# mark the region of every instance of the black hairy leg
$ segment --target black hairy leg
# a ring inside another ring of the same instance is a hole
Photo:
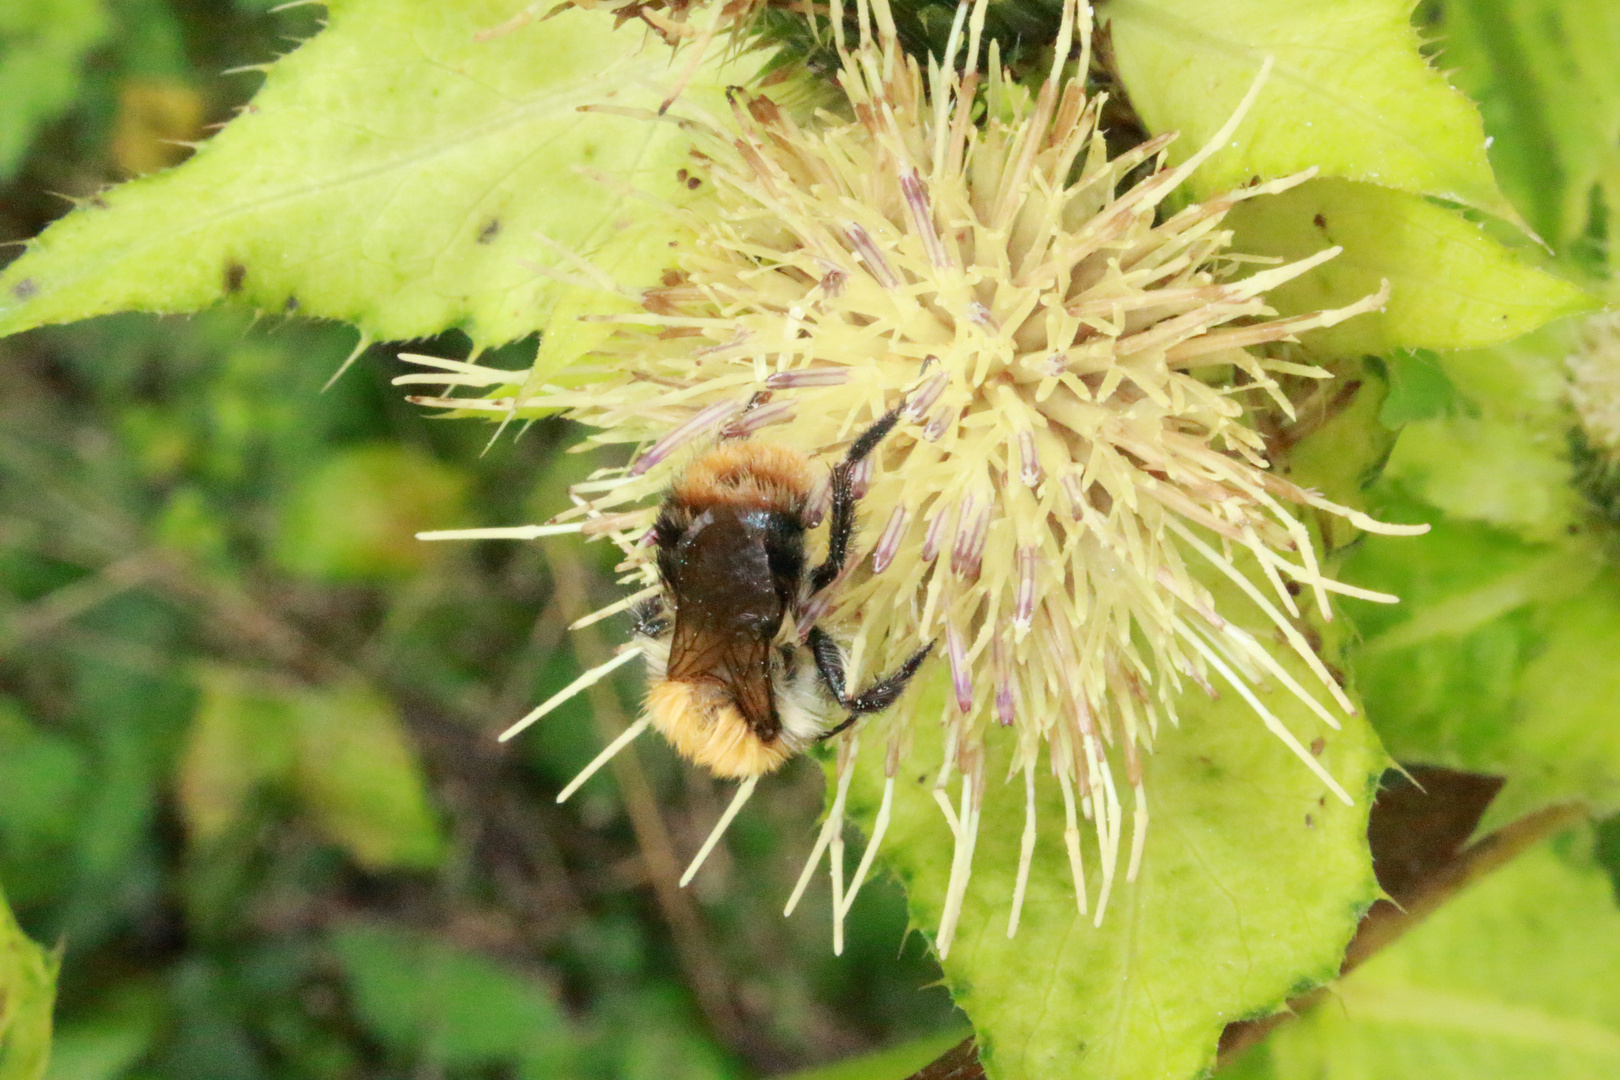
[[[655,596],[633,606],[631,610],[633,620],[631,635],[658,638],[669,632],[673,625],[666,603],[662,597]]]
[[[807,641],[823,682],[840,706],[849,710],[851,715],[837,726],[821,735],[820,739],[830,738],[847,729],[862,715],[880,712],[886,709],[896,701],[934,646],[933,641],[916,652],[894,671],[878,679],[857,695],[846,694],[843,652],[829,635],[817,627],[810,630]]]
[[[827,559],[813,570],[810,576],[810,594],[814,595],[832,583],[843,570],[854,531],[856,498],[854,492],[853,471],[877,446],[898,422],[903,405],[890,410],[859,436],[851,446],[843,461],[833,468],[831,478],[831,508],[829,516],[829,535]]]

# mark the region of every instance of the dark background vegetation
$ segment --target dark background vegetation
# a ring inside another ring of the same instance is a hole
[[[789,922],[779,912],[813,838],[822,778],[803,760],[769,784],[689,891],[674,880],[723,807],[727,792],[648,740],[561,808],[553,796],[637,707],[633,672],[502,747],[494,734],[619,641],[623,618],[569,635],[569,621],[617,597],[610,551],[572,541],[427,545],[410,539],[416,529],[540,521],[565,505],[564,488],[603,461],[565,452],[577,433],[558,421],[503,434],[473,421],[437,422],[407,404],[388,380],[403,370],[389,350],[371,349],[324,391],[355,343],[347,328],[220,311],[189,319],[116,317],[0,341],[0,881],[28,934],[64,946],[52,1080],[315,1077],[617,1077],[671,1080],[772,1074],[951,1026],[952,1010],[892,883],[878,882],[855,907],[845,956],[832,957],[824,884]],[[270,12],[262,1],[114,0],[65,107],[26,117],[25,150],[0,176],[0,240],[21,241],[103,186],[170,163],[253,93],[259,76],[222,71],[267,60],[317,29],[317,6]],[[56,45],[27,29],[31,1],[18,3],[0,66]],[[450,338],[412,346],[433,355],[466,355],[466,342]],[[524,346],[492,362],[519,366]]]

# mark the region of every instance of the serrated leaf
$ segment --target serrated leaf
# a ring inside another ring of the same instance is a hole
[[[39,1080],[44,1074],[49,1061],[53,1010],[60,959],[59,952],[45,949],[31,941],[19,927],[6,901],[4,892],[0,890],[0,1080]]]
[[[1347,1080],[1575,1080],[1620,1074],[1620,982],[1613,977],[1620,964],[1620,919],[1606,874],[1566,841],[1544,843],[1476,883],[1337,985],[1330,1000],[1272,1035],[1268,1049],[1276,1076]]]
[[[534,266],[560,260],[535,234],[598,260],[630,287],[656,281],[675,226],[670,208],[700,197],[677,174],[688,159],[688,143],[677,124],[578,109],[586,105],[655,109],[671,77],[670,52],[633,24],[616,30],[610,12],[574,10],[481,43],[474,36],[513,14],[505,0],[446,5],[432,0],[351,0],[331,5],[329,28],[272,66],[264,88],[245,111],[180,167],[114,189],[53,225],[0,278],[0,334],[122,310],[196,311],[226,297],[274,313],[288,310],[349,321],[371,338],[408,339],[461,327],[481,346],[516,339],[543,327],[564,290]],[[714,87],[743,81],[758,59],[705,69],[683,100],[724,108]]]
[[[1412,194],[1444,197],[1517,221],[1515,211],[1498,190],[1485,155],[1485,135],[1477,109],[1422,58],[1417,34],[1409,22],[1411,0],[1111,0],[1100,14],[1111,26],[1116,61],[1133,106],[1151,131],[1182,133],[1171,153],[1182,160],[1207,143],[1232,116],[1268,56],[1275,62],[1272,74],[1248,117],[1230,141],[1193,175],[1193,190],[1203,196],[1239,187],[1253,177],[1274,178],[1317,166],[1323,176],[1366,182]]]
[[[298,746],[293,778],[302,806],[319,828],[362,866],[372,870],[433,867],[445,849],[443,834],[430,804],[419,761],[392,704],[365,685],[354,683],[307,692],[297,699],[293,721]]]
[[[1038,843],[1018,936],[1008,939],[1006,929],[1024,819],[1022,783],[989,785],[961,922],[943,971],[954,999],[972,1020],[986,1072],[994,1080],[1060,1080],[1194,1077],[1210,1065],[1225,1022],[1276,1008],[1289,994],[1333,975],[1358,919],[1375,894],[1365,835],[1370,788],[1385,759],[1368,726],[1352,718],[1341,733],[1324,732],[1323,764],[1360,798],[1353,808],[1339,804],[1233,693],[1215,702],[1184,696],[1180,729],[1161,731],[1157,747],[1143,762],[1152,822],[1138,881],[1118,882],[1102,927],[1078,913],[1063,840],[1064,807],[1055,782],[1041,769]],[[905,884],[914,925],[930,936],[938,925],[952,862],[951,833],[931,798],[941,747],[936,725],[920,724],[897,791],[884,859]],[[857,816],[868,829],[882,792],[882,754],[864,756],[849,794]],[[1297,731],[1320,731],[1320,724],[1273,692],[1267,703]],[[987,776],[1005,775],[1013,738],[989,736]],[[1085,848],[1093,906],[1096,902],[1098,853],[1089,839]],[[946,698],[944,680],[935,680],[920,715]]]
[[[1478,103],[1492,141],[1488,152],[1502,187],[1539,235],[1562,254],[1586,230],[1594,188],[1601,191],[1608,208],[1620,207],[1620,64],[1620,7],[1607,0],[1447,0],[1438,25],[1441,63],[1452,72],[1452,79]]]
[[[1251,200],[1236,207],[1226,219],[1235,232],[1234,250],[1295,260],[1337,244],[1343,252],[1319,268],[1268,293],[1268,300],[1285,315],[1339,306],[1376,292],[1387,279],[1393,289],[1386,309],[1304,335],[1307,346],[1323,355],[1383,354],[1401,348],[1445,350],[1476,348],[1507,341],[1557,318],[1596,306],[1596,300],[1579,288],[1530,265],[1460,213],[1406,193],[1344,180],[1316,180],[1271,198]]]
[[[110,25],[102,0],[9,0],[0,10],[0,102],[6,103],[0,110],[0,181],[9,180],[21,164],[38,129],[70,105],[78,89],[84,56],[106,37]]]
[[[1371,537],[1345,562],[1344,578],[1359,585],[1399,592],[1402,605],[1375,611],[1359,603],[1352,612],[1365,639],[1352,656],[1368,711],[1389,751],[1401,761],[1428,763],[1506,776],[1506,783],[1480,826],[1488,829],[1553,803],[1584,800],[1601,813],[1620,809],[1620,737],[1613,722],[1614,703],[1620,695],[1620,577],[1604,565],[1603,551],[1576,538],[1561,544],[1531,544],[1505,531],[1469,523],[1438,520],[1433,532],[1393,547],[1389,538]]]
[[[1430,535],[1407,539],[1370,536],[1348,557],[1342,572],[1354,584],[1400,595],[1399,606],[1351,605],[1363,640],[1352,656],[1370,716],[1397,759],[1504,775],[1509,781],[1486,815],[1487,828],[1553,802],[1585,799],[1601,810],[1620,808],[1620,744],[1612,737],[1613,657],[1620,654],[1620,584],[1602,539],[1575,489],[1568,448],[1562,335],[1550,331],[1495,349],[1440,355],[1437,362],[1469,414],[1421,421],[1406,426],[1375,492],[1391,518],[1433,522]]]
[[[1567,433],[1572,422],[1567,403],[1567,380],[1561,359],[1569,347],[1561,327],[1504,346],[1435,356],[1436,378],[1443,379],[1457,396],[1449,414],[1409,423],[1387,464],[1383,477],[1388,487],[1442,509],[1456,518],[1487,522],[1533,540],[1561,540],[1584,520],[1584,507],[1575,487]]]

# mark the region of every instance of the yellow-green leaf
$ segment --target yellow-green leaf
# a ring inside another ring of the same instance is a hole
[[[633,23],[616,29],[610,12],[574,10],[483,42],[476,35],[513,14],[508,0],[352,0],[332,4],[328,28],[271,66],[265,87],[243,113],[179,167],[117,187],[50,227],[0,278],[0,334],[122,310],[194,311],[226,298],[276,313],[289,310],[351,322],[372,338],[407,339],[461,327],[480,345],[516,339],[543,327],[562,290],[538,263],[581,274],[536,234],[616,268],[627,286],[656,282],[675,227],[671,207],[705,195],[685,183],[688,142],[675,122],[580,110],[583,105],[655,110],[673,77],[668,48]],[[716,87],[746,80],[758,57],[706,68],[678,107],[726,108]]]
[[[1110,24],[1118,66],[1133,105],[1150,130],[1182,133],[1172,153],[1184,158],[1208,142],[1233,114],[1268,56],[1275,66],[1255,106],[1233,138],[1194,174],[1193,189],[1202,196],[1240,186],[1253,176],[1272,178],[1317,166],[1323,175],[1373,183],[1417,195],[1436,195],[1516,220],[1516,213],[1497,188],[1485,155],[1485,136],[1477,108],[1423,59],[1417,34],[1409,22],[1412,0],[1109,0],[1099,15]]]
[[[1398,759],[1504,775],[1508,782],[1485,815],[1487,828],[1553,802],[1580,799],[1602,811],[1620,810],[1620,738],[1612,721],[1620,650],[1620,584],[1603,530],[1577,492],[1569,458],[1567,384],[1562,362],[1567,336],[1549,330],[1497,348],[1439,355],[1436,362],[1457,396],[1450,413],[1406,424],[1374,493],[1396,519],[1432,521],[1431,533],[1415,538],[1368,537],[1352,551],[1343,568],[1346,581],[1402,596],[1400,605],[1348,604],[1361,635],[1352,657],[1371,716],[1387,746]]]
[[[210,665],[198,670],[200,700],[179,768],[179,791],[182,811],[195,839],[206,842],[226,833],[240,818],[255,795],[266,788],[290,794],[317,829],[366,869],[415,868],[435,865],[443,850],[443,838],[415,751],[391,702],[358,681],[310,687],[251,670]]]
[[[198,702],[181,756],[177,779],[180,809],[194,840],[205,843],[227,832],[240,817],[252,797],[263,786],[284,781],[292,768],[294,749],[292,722],[300,689],[258,673],[217,665],[204,665],[197,670]]]
[[[1620,205],[1620,64],[1620,6],[1609,0],[1450,0],[1438,9],[1439,59],[1457,85],[1478,102],[1491,139],[1490,157],[1500,183],[1539,235],[1563,255],[1586,228],[1596,190],[1610,209]]]
[[[415,533],[459,518],[466,477],[417,448],[380,443],[337,450],[288,494],[278,514],[273,556],[278,564],[295,573],[324,580],[373,580],[408,577],[420,572],[440,550],[415,538]]]
[[[42,948],[26,937],[13,916],[4,894],[0,890],[0,1080],[37,1080],[44,1075],[49,1060],[53,1010],[60,959],[59,952]]]
[[[298,699],[294,722],[298,744],[294,780],[301,804],[319,828],[367,869],[424,868],[436,865],[444,850],[444,837],[429,801],[421,768],[394,706],[370,688],[356,683],[309,692]]]
[[[1620,1074],[1620,931],[1610,880],[1581,849],[1591,842],[1583,829],[1577,844],[1546,842],[1474,885],[1341,982],[1327,1001],[1272,1036],[1269,1047],[1275,1077],[1341,1080],[1583,1080]]]
[[[1392,291],[1385,311],[1355,318],[1305,336],[1309,347],[1324,354],[1386,353],[1400,348],[1467,349],[1505,342],[1556,318],[1595,307],[1596,299],[1575,286],[1533,266],[1456,211],[1406,193],[1344,180],[1316,180],[1272,198],[1254,199],[1235,208],[1227,219],[1235,233],[1234,248],[1252,254],[1299,259],[1336,245],[1344,249],[1336,259],[1267,294],[1273,306],[1287,314],[1340,306],[1375,292],[1388,279]]]
[[[0,180],[9,180],[20,165],[37,130],[70,104],[78,90],[84,56],[106,36],[110,24],[102,0],[10,0],[0,7],[0,113]]]
[[[1273,1010],[1289,995],[1335,975],[1346,942],[1375,893],[1365,834],[1372,782],[1385,758],[1366,723],[1352,718],[1341,732],[1327,731],[1281,689],[1267,695],[1267,704],[1308,741],[1321,734],[1321,761],[1359,799],[1345,807],[1275,738],[1237,694],[1216,701],[1185,694],[1180,729],[1160,731],[1157,748],[1143,762],[1151,819],[1140,877],[1133,883],[1118,881],[1102,926],[1077,911],[1064,844],[1064,809],[1055,782],[1043,771],[1038,800],[1038,840],[1019,932],[1009,940],[1006,931],[1024,821],[1023,784],[992,782],[985,797],[972,877],[954,944],[943,967],[953,998],[971,1019],[990,1080],[1123,1080],[1195,1077],[1211,1065],[1222,1026],[1233,1019]],[[923,723],[898,785],[884,858],[905,884],[914,926],[931,937],[941,915],[952,863],[952,835],[931,797],[941,749],[935,726]],[[875,753],[858,768],[849,796],[858,818],[868,827],[881,797],[883,756]],[[1006,775],[1011,734],[990,740],[987,776]],[[1098,854],[1088,835],[1084,850],[1094,912],[1098,886]],[[943,707],[946,679],[928,688]],[[1296,661],[1296,678],[1310,678]]]

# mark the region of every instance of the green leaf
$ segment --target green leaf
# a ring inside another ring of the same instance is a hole
[[[1019,933],[1009,940],[1006,928],[1024,821],[1022,784],[991,784],[985,797],[973,871],[955,942],[943,967],[952,996],[971,1021],[991,1080],[1194,1077],[1211,1065],[1222,1026],[1239,1017],[1270,1012],[1291,994],[1333,976],[1359,917],[1375,894],[1365,834],[1372,785],[1385,759],[1367,724],[1353,717],[1342,732],[1323,731],[1322,762],[1359,799],[1353,808],[1339,804],[1234,693],[1213,701],[1187,694],[1179,730],[1160,731],[1157,748],[1142,762],[1152,818],[1139,879],[1118,883],[1102,926],[1078,914],[1063,839],[1064,808],[1056,785],[1044,771],[1038,791],[1038,841]],[[914,926],[932,936],[941,914],[952,861],[951,833],[931,798],[941,750],[937,726],[921,723],[897,790],[884,858],[905,883]],[[882,754],[864,755],[848,796],[858,819],[868,830],[882,791]],[[1283,692],[1271,692],[1267,704],[1308,741],[1322,726]],[[1005,776],[1012,739],[990,734],[986,776]],[[918,715],[943,710],[948,672],[933,681]],[[1089,836],[1084,845],[1092,903],[1096,902],[1098,854]],[[1299,664],[1281,660],[1299,680],[1310,679]]]
[[[1538,234],[1562,254],[1587,228],[1594,189],[1600,191],[1611,213],[1620,206],[1620,66],[1613,61],[1620,52],[1620,7],[1608,0],[1446,0],[1439,25],[1442,62],[1457,85],[1478,102],[1492,142],[1488,153],[1502,187]]]
[[[1450,416],[1466,410],[1466,405],[1442,367],[1439,356],[1429,350],[1399,350],[1387,359],[1389,392],[1378,415],[1379,423],[1394,431],[1412,422]]]
[[[589,1075],[606,1075],[618,1080],[738,1080],[743,1074],[728,1054],[717,1045],[693,1010],[689,992],[673,983],[643,975],[618,992],[609,992],[596,1000],[595,1017],[602,1026],[591,1056],[581,1071]],[[552,1076],[525,1074],[518,1080],[552,1080]]]
[[[9,181],[19,168],[37,131],[69,106],[78,92],[84,56],[106,38],[110,25],[101,0],[10,0],[0,8],[0,102],[6,103],[0,110],[0,182]]]
[[[1613,703],[1620,698],[1620,575],[1605,567],[1602,551],[1575,540],[1562,544],[1532,544],[1497,528],[1440,519],[1429,535],[1403,540],[1371,536],[1346,560],[1344,578],[1356,584],[1398,593],[1403,603],[1388,609],[1357,603],[1352,610],[1365,640],[1352,655],[1359,685],[1382,740],[1397,759],[1504,775],[1508,780],[1480,827],[1489,828],[1552,803],[1583,799],[1600,811],[1620,809],[1620,735],[1613,722]]]
[[[1572,482],[1572,474],[1563,439],[1555,443],[1526,425],[1492,418],[1457,417],[1411,424],[1403,431],[1386,470],[1391,481],[1440,510],[1464,518],[1510,528],[1529,538],[1549,538],[1562,532],[1582,515],[1583,503]]]
[[[300,575],[328,581],[373,580],[414,577],[443,549],[416,539],[414,534],[459,519],[467,478],[415,447],[381,443],[329,451],[326,460],[292,490],[278,512],[273,557],[282,567]]]
[[[1482,826],[1486,828],[1556,801],[1579,797],[1604,814],[1620,810],[1620,726],[1613,721],[1620,691],[1620,575],[1610,572],[1604,574],[1587,592],[1546,606],[1536,614],[1544,634],[1538,652],[1519,674],[1514,700],[1518,716],[1513,747],[1521,760]]]
[[[1568,439],[1567,379],[1561,359],[1568,349],[1566,335],[1550,329],[1507,346],[1435,356],[1437,371],[1429,377],[1443,379],[1458,397],[1449,414],[1408,424],[1387,464],[1383,479],[1404,497],[1416,497],[1456,517],[1501,526],[1532,540],[1561,540],[1584,520],[1585,508],[1575,488]]]
[[[1620,1074],[1620,961],[1620,921],[1608,879],[1584,851],[1570,851],[1569,836],[1536,847],[1474,885],[1338,984],[1330,999],[1272,1035],[1268,1048],[1278,1077],[1312,1077],[1321,1080],[1575,1080]]]
[[[575,1039],[546,986],[480,956],[426,936],[382,928],[356,925],[339,929],[331,940],[348,981],[359,1018],[378,1040],[397,1054],[428,1067],[457,1069],[518,1062],[534,1076],[559,1076],[575,1054]]]
[[[299,689],[254,672],[217,665],[203,665],[196,672],[199,697],[177,771],[179,808],[194,841],[206,843],[226,833],[239,819],[254,794],[267,784],[284,782],[292,771],[295,749],[294,720]]]
[[[928,1035],[894,1046],[828,1065],[786,1075],[780,1080],[905,1080],[971,1035],[971,1030],[964,1028]]]
[[[1172,154],[1182,161],[1207,143],[1232,116],[1268,56],[1275,66],[1251,113],[1230,140],[1193,175],[1192,187],[1201,197],[1237,188],[1253,177],[1274,178],[1317,166],[1323,176],[1366,182],[1412,194],[1439,196],[1517,221],[1516,213],[1497,188],[1485,155],[1485,136],[1477,109],[1422,58],[1417,34],[1409,22],[1412,0],[1110,0],[1100,14],[1110,24],[1117,63],[1135,109],[1152,132],[1180,131]]]
[[[1342,505],[1361,507],[1366,503],[1365,489],[1377,478],[1396,440],[1396,434],[1381,420],[1392,392],[1389,383],[1389,366],[1378,357],[1367,357],[1359,361],[1342,361],[1335,366],[1339,377],[1319,388],[1319,397],[1300,408],[1299,430],[1274,445],[1272,468]],[[1318,525],[1329,529],[1329,549],[1354,541],[1360,534],[1347,522],[1319,518]]]
[[[420,765],[391,703],[359,682],[309,688],[251,670],[212,665],[198,669],[199,702],[180,765],[178,779],[181,810],[196,842],[207,843],[225,835],[241,818],[255,795],[267,788],[290,789],[318,828],[367,870],[435,866],[443,851],[443,837],[430,804]]]
[[[591,257],[628,287],[656,282],[677,225],[671,208],[705,196],[684,183],[689,144],[676,124],[606,113],[580,113],[581,105],[607,103],[616,108],[656,108],[672,78],[669,52],[635,25],[617,30],[610,12],[574,10],[484,42],[474,36],[513,14],[509,0],[446,4],[433,0],[349,0],[330,4],[329,28],[270,67],[266,85],[247,109],[180,167],[115,188],[52,226],[0,278],[0,334],[122,310],[195,311],[227,297],[274,313],[289,310],[349,321],[370,338],[408,339],[461,327],[481,346],[516,339],[544,327],[551,312],[577,305],[580,292],[604,303],[594,286],[566,291],[534,265],[560,259],[536,234]],[[678,107],[726,108],[715,87],[745,81],[757,58],[705,69]],[[560,326],[583,334],[569,315]]]
[[[1486,814],[1485,828],[1554,802],[1584,798],[1600,809],[1620,809],[1620,744],[1612,735],[1613,656],[1620,655],[1620,577],[1574,486],[1568,451],[1562,335],[1547,332],[1495,349],[1441,355],[1436,360],[1468,414],[1410,422],[1392,452],[1376,495],[1389,518],[1433,522],[1429,535],[1413,538],[1366,537],[1342,567],[1346,581],[1402,597],[1399,606],[1349,605],[1364,639],[1352,657],[1371,718],[1397,759],[1505,775],[1509,782]]]
[[[1559,317],[1595,307],[1595,299],[1575,286],[1529,265],[1460,213],[1406,193],[1342,180],[1316,180],[1271,198],[1250,200],[1234,208],[1226,220],[1235,232],[1234,250],[1298,260],[1337,244],[1344,252],[1321,267],[1268,293],[1268,300],[1285,315],[1339,306],[1376,292],[1386,279],[1393,289],[1386,310],[1306,334],[1304,341],[1313,351],[1327,355],[1381,354],[1404,348],[1444,350],[1475,348],[1507,341]]]
[[[70,740],[32,725],[13,701],[0,698],[0,793],[0,838],[7,861],[26,864],[34,859],[61,854],[56,850],[70,839],[88,776],[84,753]],[[20,903],[27,904],[26,889]]]
[[[87,1012],[81,1006],[74,1019],[55,1024],[51,1058],[45,1080],[128,1080],[133,1066],[149,1052],[171,1019],[159,982],[139,979],[108,986],[102,984],[94,1007]]]
[[[420,765],[392,703],[362,684],[352,683],[308,692],[295,699],[294,727],[299,741],[293,779],[302,805],[322,831],[366,869],[427,868],[437,865],[446,844],[430,803]]]
[[[13,916],[4,894],[0,890],[0,1080],[37,1080],[43,1076],[49,1060],[52,1018],[61,953],[40,947],[26,937]]]

